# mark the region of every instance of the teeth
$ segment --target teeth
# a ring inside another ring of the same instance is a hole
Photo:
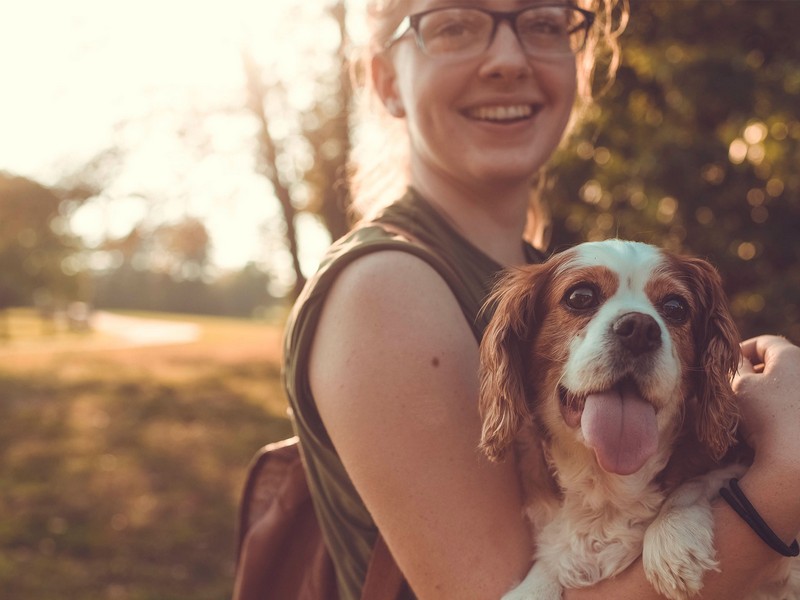
[[[533,112],[531,105],[518,105],[514,106],[485,106],[473,108],[468,111],[468,116],[477,119],[482,120],[499,121],[514,120],[531,116]]]

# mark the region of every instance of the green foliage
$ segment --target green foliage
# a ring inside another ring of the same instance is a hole
[[[32,304],[35,294],[49,302],[65,302],[79,297],[81,280],[77,273],[68,267],[69,258],[79,249],[77,242],[68,232],[60,198],[51,190],[26,178],[7,175],[0,172],[0,310],[15,304]]]
[[[783,333],[800,342],[800,139],[800,41],[794,28],[800,17],[800,4],[793,2],[710,2],[688,0],[632,3],[631,23],[622,39],[623,63],[612,89],[598,101],[552,168],[557,175],[548,197],[555,217],[554,246],[617,236],[651,242],[683,252],[706,257],[720,269],[742,334]]]
[[[178,279],[169,274],[137,269],[128,264],[124,264],[118,268],[97,274],[93,279],[94,294],[93,299],[95,308],[122,310],[136,310],[243,317],[251,317],[281,303],[269,293],[270,279],[268,274],[251,264],[238,271],[209,282],[198,278]]]
[[[174,224],[165,224],[148,230],[141,226],[134,228],[126,237],[106,241],[94,256],[105,260],[109,267],[94,272],[92,278],[93,290],[92,303],[97,308],[172,312],[249,317],[276,303],[276,299],[269,292],[271,276],[252,262],[246,265],[240,270],[211,279],[208,275],[208,256],[210,249],[210,239],[205,225],[192,217]]]

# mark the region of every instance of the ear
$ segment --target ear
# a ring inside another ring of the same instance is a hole
[[[694,326],[696,355],[700,372],[696,382],[697,402],[696,432],[699,440],[705,444],[715,459],[719,460],[734,443],[740,416],[736,399],[731,386],[731,380],[737,369],[740,358],[739,335],[729,310],[719,274],[710,264],[702,259],[687,259],[690,275],[697,284],[699,311],[695,318]]]
[[[480,385],[479,408],[483,425],[480,447],[491,460],[501,460],[518,430],[529,417],[526,386],[526,364],[529,359],[529,349],[532,336],[537,327],[534,312],[539,290],[543,285],[546,269],[543,265],[536,265],[508,272],[499,282],[483,310],[495,308],[495,312],[483,336],[480,347]]]
[[[405,116],[405,110],[399,92],[397,85],[397,76],[395,67],[390,57],[385,53],[379,53],[372,58],[371,67],[371,74],[373,86],[383,105],[391,115],[397,118],[401,118]]]

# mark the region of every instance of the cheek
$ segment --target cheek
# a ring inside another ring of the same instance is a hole
[[[577,75],[574,62],[566,62],[562,64],[558,63],[548,64],[544,63],[535,70],[534,75],[539,85],[550,101],[559,105],[570,113],[577,94]]]
[[[457,123],[458,117],[454,112],[454,103],[451,99],[450,94],[457,84],[448,85],[452,78],[445,75],[435,78],[426,71],[418,80],[412,83],[403,90],[403,100],[410,141],[415,152],[435,156],[452,151],[452,140],[458,133]],[[435,81],[429,81],[432,77]]]
[[[447,69],[432,63],[430,59],[422,60],[416,56],[409,56],[402,71],[398,71],[398,82],[399,92],[407,110],[411,115],[419,119],[433,120],[432,114],[451,106],[456,102],[464,85],[465,79],[469,75],[457,65],[448,65]]]

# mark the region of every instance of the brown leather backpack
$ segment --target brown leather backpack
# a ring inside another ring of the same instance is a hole
[[[237,568],[233,600],[338,600],[335,572],[315,514],[302,463],[298,439],[296,437],[262,447],[250,464],[239,511]],[[404,579],[379,533],[372,555],[362,594],[362,600],[397,600]]]

